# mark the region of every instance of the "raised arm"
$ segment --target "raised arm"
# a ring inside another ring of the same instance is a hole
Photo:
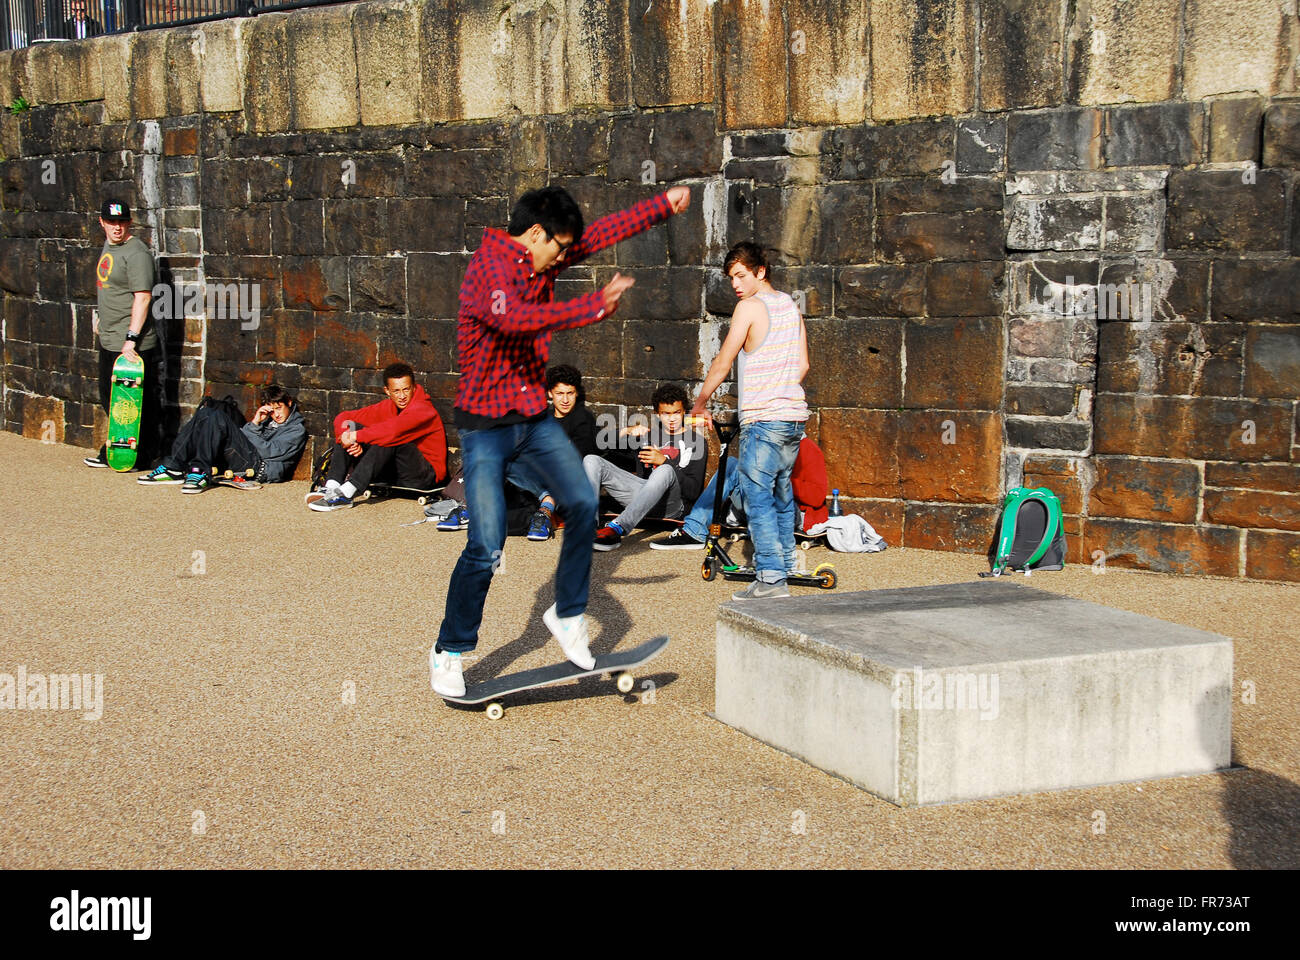
[[[688,187],[676,187],[664,193],[641,201],[626,210],[618,211],[603,216],[592,223],[584,230],[582,238],[566,251],[564,259],[559,265],[560,269],[576,264],[602,249],[645,230],[674,214],[684,211],[690,204],[690,193]]]

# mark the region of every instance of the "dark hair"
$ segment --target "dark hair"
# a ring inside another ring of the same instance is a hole
[[[400,361],[388,365],[383,372],[383,381],[386,387],[390,381],[410,377],[414,383],[414,372],[412,368],[409,364]]]
[[[684,411],[687,409],[687,394],[681,386],[675,383],[663,383],[655,391],[651,400],[651,405],[656,414],[661,405],[669,405],[680,402]]]
[[[570,234],[574,243],[580,239],[584,230],[584,218],[580,207],[567,191],[557,186],[549,186],[524,193],[514,206],[507,229],[508,233],[515,236],[522,234],[535,224],[540,225],[552,238],[559,234]]]
[[[728,253],[724,261],[723,268],[724,274],[730,275],[730,270],[735,263],[739,262],[749,269],[751,273],[757,274],[759,269],[763,269],[765,279],[770,272],[770,268],[765,254],[762,248],[755,243],[748,241],[743,241],[734,245]]]
[[[278,403],[284,403],[292,407],[296,403],[296,399],[275,382],[271,382],[261,389],[259,397],[259,406]]]
[[[564,384],[574,387],[577,392],[580,402],[584,397],[584,391],[581,372],[573,366],[561,364],[549,367],[546,374],[546,391],[551,392],[558,384]]]

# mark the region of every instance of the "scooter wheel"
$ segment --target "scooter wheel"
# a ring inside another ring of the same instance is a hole
[[[706,561],[702,564],[701,571],[701,576],[706,581],[713,581],[716,576],[716,570],[711,561]]]
[[[837,577],[833,565],[829,564],[821,564],[814,571],[814,575],[821,576],[821,587],[825,589],[834,589],[837,583]]]

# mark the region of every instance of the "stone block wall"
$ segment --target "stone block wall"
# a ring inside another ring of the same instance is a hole
[[[298,392],[314,435],[325,436],[335,412],[375,399],[388,361],[410,360],[450,423],[458,284],[485,225],[503,225],[519,192],[550,181],[568,187],[591,218],[676,183],[693,186],[691,211],[564,274],[558,296],[577,296],[622,270],[638,280],[611,321],[555,337],[552,359],[581,365],[600,411],[641,410],[659,380],[698,381],[724,333],[733,298],[717,266],[732,242],[755,237],[772,251],[776,286],[791,291],[807,315],[812,367],[806,386],[834,486],[894,544],[983,552],[1007,487],[1046,484],[1063,497],[1073,561],[1199,574],[1300,580],[1300,448],[1295,444],[1300,372],[1300,220],[1294,208],[1300,141],[1297,14],[1275,0],[718,0],[518,0],[402,0],[350,4],[0,53],[0,101],[24,96],[34,107],[0,117],[0,288],[4,289],[4,425],[14,432],[88,446],[101,436],[90,328],[99,197],[114,191],[130,201],[176,295],[164,311],[173,417],[186,416],[205,392],[251,398],[271,378]],[[195,309],[185,306],[185,289],[205,292]]]

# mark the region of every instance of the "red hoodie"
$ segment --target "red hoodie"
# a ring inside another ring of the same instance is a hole
[[[440,482],[446,479],[447,446],[443,423],[422,386],[416,385],[408,405],[399,411],[395,403],[387,397],[380,402],[355,410],[341,412],[334,420],[334,434],[337,441],[346,429],[355,428],[357,443],[392,447],[414,442],[426,460],[434,469]]]
[[[795,501],[803,516],[802,530],[806,531],[814,525],[828,520],[827,492],[828,481],[823,452],[811,439],[804,437],[801,441],[799,450],[792,471],[791,480]]]

